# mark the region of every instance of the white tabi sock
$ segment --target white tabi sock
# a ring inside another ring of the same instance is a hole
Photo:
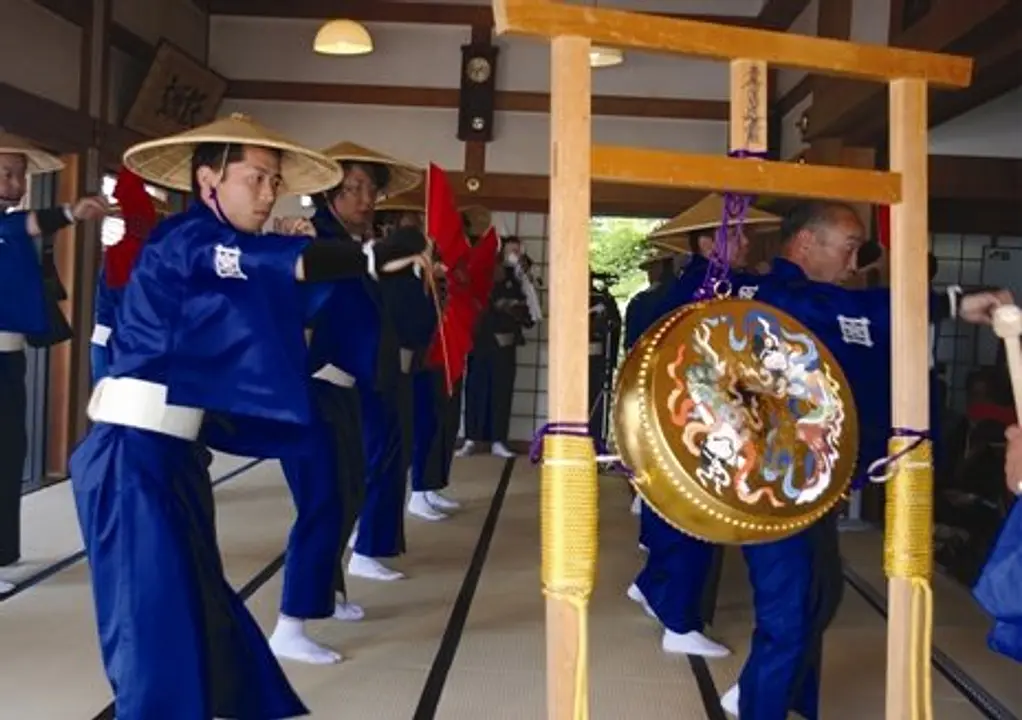
[[[349,602],[344,595],[337,593],[334,615],[334,619],[347,622],[356,622],[362,620],[365,616],[365,611],[361,606],[354,603]]]
[[[447,519],[449,517],[431,505],[426,492],[417,491],[412,493],[407,506],[408,513],[414,516],[427,521],[439,521]]]
[[[16,588],[16,584],[6,581],[0,580],[0,595],[6,594],[12,592]]]
[[[357,542],[358,532],[358,527],[357,522],[353,529],[347,545],[348,549],[354,550],[355,546]]]
[[[684,634],[680,634],[666,629],[662,639],[662,650],[667,653],[680,654],[710,658],[720,658],[729,656],[731,652],[728,648],[708,638],[700,632],[692,631]]]
[[[277,657],[312,664],[321,665],[339,663],[342,659],[341,655],[312,641],[304,632],[304,621],[280,615],[275,629],[269,640],[271,649]]]
[[[372,580],[389,581],[404,579],[405,575],[398,571],[388,568],[374,558],[368,557],[357,553],[353,553],[348,564],[348,574],[354,576]]]
[[[456,457],[465,457],[473,454],[475,450],[475,442],[471,440],[466,440],[462,446],[455,454]]]
[[[425,494],[428,502],[437,509],[444,510],[453,510],[458,509],[462,506],[458,502],[450,499],[443,495],[438,491],[427,491]]]
[[[493,442],[491,448],[491,454],[495,456],[507,459],[516,457],[515,453],[508,448],[503,442]]]
[[[723,710],[737,719],[739,716],[739,700],[740,696],[739,685],[735,683],[721,698],[720,703]]]
[[[658,619],[655,613],[642,592],[634,582],[628,589],[626,594],[629,599],[640,605],[646,614],[653,619]]]

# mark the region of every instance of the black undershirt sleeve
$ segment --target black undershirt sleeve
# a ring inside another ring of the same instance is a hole
[[[334,240],[312,239],[302,254],[305,282],[324,282],[359,276],[366,274],[369,260],[359,244],[352,242],[339,242]]]

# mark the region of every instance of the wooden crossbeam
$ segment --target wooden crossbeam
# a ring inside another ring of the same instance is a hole
[[[594,44],[723,60],[738,58],[764,61],[773,66],[796,68],[820,74],[850,77],[881,82],[904,78],[920,79],[937,88],[961,88],[969,85],[973,66],[972,59],[770,31],[758,30],[684,19],[674,19],[623,11],[534,0],[493,0],[496,31],[501,34],[515,34],[546,38],[573,36],[590,38]]]
[[[592,150],[592,179],[639,185],[713,191],[721,190],[760,195],[797,197],[881,204],[895,204],[901,200],[901,176],[895,173],[879,171],[683,153],[618,146],[596,146]]]

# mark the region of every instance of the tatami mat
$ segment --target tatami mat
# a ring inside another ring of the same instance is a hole
[[[285,662],[285,670],[315,717],[336,720],[428,720],[429,714],[416,714],[499,482],[503,461],[481,456],[457,460],[450,494],[465,504],[449,521],[433,523],[407,519],[408,554],[392,563],[410,577],[392,584],[350,580],[351,599],[365,606],[367,617],[361,623],[312,622],[312,636],[347,656],[342,664],[318,668]],[[530,720],[545,717],[544,605],[540,590],[539,547],[539,476],[524,458],[516,462],[488,554],[434,717],[440,720]],[[595,720],[720,717],[707,714],[689,660],[661,653],[659,628],[623,595],[644,559],[636,546],[636,519],[628,513],[629,498],[622,479],[602,478],[599,576],[590,614],[591,717]],[[91,720],[110,700],[97,651],[87,568],[80,562],[0,605],[0,716],[49,720]],[[283,551],[294,510],[277,463],[266,462],[216,489],[218,531],[226,570],[235,588],[252,581]],[[886,634],[882,617],[849,586],[844,605],[826,640],[822,717],[828,720],[882,719]],[[935,643],[1011,709],[1022,710],[1021,685],[1007,680],[1016,667],[986,651],[982,641],[989,626],[962,588],[938,577]],[[729,688],[746,655],[752,620],[750,594],[740,550],[728,549],[713,634],[734,649],[734,657],[708,663],[718,694]],[[879,534],[850,532],[842,537],[849,565],[879,590],[883,590]],[[960,720],[983,717],[946,680],[934,672],[935,719]],[[279,604],[282,573],[275,574],[248,601],[266,632],[272,628]],[[77,527],[71,510],[69,525],[76,537]],[[217,474],[229,471],[218,463]]]
[[[407,554],[386,564],[404,572],[408,578],[393,582],[377,582],[349,578],[351,600],[364,606],[366,618],[357,624],[326,620],[311,623],[311,636],[346,656],[340,665],[317,667],[285,661],[284,668],[299,694],[317,717],[339,720],[410,720],[414,714],[499,481],[504,461],[483,457],[458,460],[449,495],[463,504],[447,521],[427,522],[406,517]],[[269,633],[277,616],[283,576],[279,573],[248,601],[264,629]],[[511,483],[530,484],[534,472],[521,462]]]
[[[0,580],[18,585],[82,549],[82,540],[78,524],[70,482],[64,481],[31,493],[22,498],[22,560],[15,565],[0,568]],[[249,463],[250,459],[221,454],[216,456],[210,471],[213,478],[221,477]]]
[[[39,720],[90,720],[108,704],[111,696],[99,657],[87,563],[79,562],[0,605],[0,717]],[[293,513],[289,495],[276,463],[261,463],[216,490],[219,539],[226,571],[236,588],[257,574],[284,546]],[[74,533],[78,532],[74,518]]]

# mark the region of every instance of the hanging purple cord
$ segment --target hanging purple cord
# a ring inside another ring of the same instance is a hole
[[[931,432],[905,428],[893,428],[892,437],[914,439],[906,447],[893,454],[878,460],[870,465],[868,471],[869,479],[873,482],[882,482],[887,479],[890,472],[901,458],[909,454],[923,443],[931,438]]]
[[[714,247],[708,259],[709,266],[703,283],[694,295],[694,300],[705,300],[717,296],[719,287],[728,283],[730,267],[728,240],[730,229],[740,232],[743,226],[747,212],[755,198],[751,195],[745,195],[727,192],[723,197],[724,212],[721,225],[717,228]],[[751,158],[764,159],[767,153],[744,150],[729,151],[729,158]]]
[[[569,422],[562,422],[558,423],[549,423],[543,426],[534,436],[530,449],[530,461],[535,465],[543,459],[543,441],[546,436],[552,434],[566,435],[578,437],[590,437],[593,442],[597,455],[609,455],[608,451],[604,444],[592,436],[587,423]],[[619,460],[611,464],[613,469],[620,471],[631,477],[633,473]]]

